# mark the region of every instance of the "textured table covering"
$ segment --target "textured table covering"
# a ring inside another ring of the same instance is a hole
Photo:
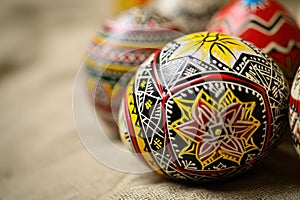
[[[295,199],[300,198],[300,161],[291,145],[288,133],[283,139],[283,143],[259,165],[248,173],[244,175],[222,183],[196,186],[178,184],[161,178],[151,173],[141,174],[131,174],[119,172],[109,168],[96,161],[84,148],[77,134],[73,120],[72,107],[72,97],[73,83],[78,69],[90,39],[94,34],[97,28],[109,14],[110,6],[95,0],[88,2],[77,0],[55,0],[49,1],[27,0],[9,0],[0,2],[1,27],[0,36],[1,43],[0,52],[0,89],[1,93],[0,104],[1,117],[0,124],[0,199]],[[298,0],[288,2],[295,13],[299,4]]]

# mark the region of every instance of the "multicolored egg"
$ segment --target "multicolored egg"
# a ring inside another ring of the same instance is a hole
[[[295,147],[296,150],[300,157],[300,68],[298,68],[298,70],[294,79],[291,89],[290,99],[289,106],[289,116],[290,128],[292,135],[293,140]]]
[[[120,95],[121,89],[113,90],[117,87],[121,88],[127,85],[125,79],[119,83],[120,78],[126,74],[132,74],[143,61],[156,50],[162,47],[168,42],[182,35],[176,31],[178,28],[168,19],[163,17],[152,9],[136,7],[122,13],[113,20],[106,22],[94,38],[88,52],[87,58],[84,64],[88,75],[88,86],[91,96],[94,97],[96,107],[100,114],[104,119],[113,120],[113,115],[118,109],[119,102],[114,102],[112,107],[112,100],[118,100]],[[112,99],[112,94],[115,93],[116,98]]]
[[[145,164],[157,172],[177,180],[205,182],[223,179],[242,173],[250,168],[276,146],[287,124],[288,98],[289,91],[287,82],[282,71],[273,60],[264,54],[261,50],[247,42],[229,35],[212,32],[203,32],[187,35],[167,44],[162,50],[158,51],[142,64],[128,86],[122,102],[119,117],[119,123],[120,133],[124,143],[143,160]]]
[[[252,43],[263,50],[263,52],[272,57],[279,65],[283,70],[289,81],[291,82],[300,63],[300,31],[295,20],[292,16],[284,7],[274,0],[233,0],[214,15],[207,28],[208,31],[213,31],[230,34],[231,35],[237,36]]]

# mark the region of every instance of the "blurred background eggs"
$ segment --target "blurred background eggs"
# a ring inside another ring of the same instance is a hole
[[[291,89],[290,99],[289,106],[289,118],[291,134],[294,144],[296,150],[300,157],[300,67],[299,67],[294,79]]]
[[[173,24],[170,20],[160,15],[153,8],[139,7],[134,7],[123,12],[111,20],[107,20],[92,41],[84,64],[88,75],[87,82],[90,95],[94,101],[99,115],[105,119],[113,121],[113,116],[117,112],[119,104],[119,98],[123,88],[127,85],[129,78],[140,64],[152,53],[156,50],[162,47],[168,42],[181,35],[177,26]]]
[[[283,70],[289,81],[290,84],[300,63],[300,31],[296,21],[292,15],[287,10],[287,9],[275,0],[233,0],[218,11],[211,20],[207,28],[208,31],[215,31],[232,35],[237,36],[252,43],[261,49],[275,60]]]

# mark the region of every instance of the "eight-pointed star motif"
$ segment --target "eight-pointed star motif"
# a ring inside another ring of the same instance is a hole
[[[176,98],[174,100],[180,109],[182,117],[178,120],[172,123],[170,127],[183,138],[187,145],[180,153],[179,156],[187,154],[194,154],[201,164],[203,168],[215,162],[221,158],[235,162],[239,165],[244,154],[253,150],[258,149],[253,140],[252,136],[260,125],[260,122],[252,116],[253,111],[256,105],[256,102],[241,102],[229,88],[226,92],[217,102],[203,90],[199,93],[195,101]]]

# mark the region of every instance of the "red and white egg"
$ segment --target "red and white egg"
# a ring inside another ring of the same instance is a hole
[[[207,27],[207,31],[213,31],[230,34],[231,35],[237,36],[252,43],[274,59],[280,65],[289,81],[291,83],[300,63],[300,31],[296,21],[293,17],[287,10],[275,0],[233,0],[228,4],[226,5],[217,12],[211,20]]]
[[[291,89],[290,99],[289,108],[289,116],[290,128],[292,135],[293,140],[296,150],[300,156],[300,68],[299,68],[294,79]]]

